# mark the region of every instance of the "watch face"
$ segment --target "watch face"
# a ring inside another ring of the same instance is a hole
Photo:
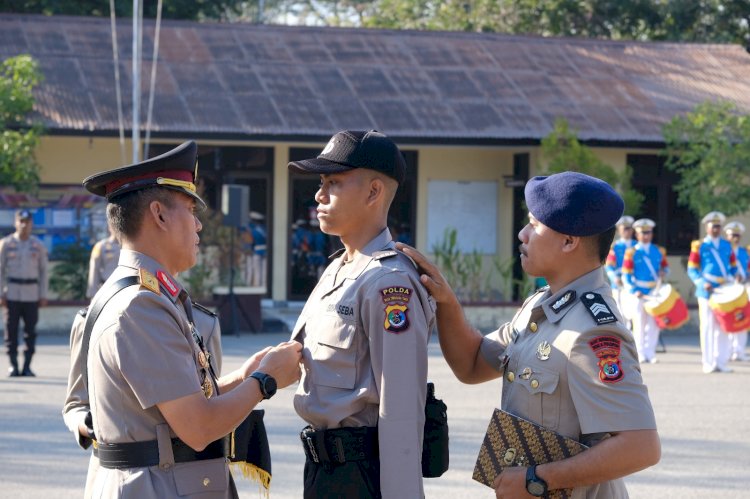
[[[267,376],[264,381],[264,387],[266,392],[270,396],[274,395],[277,390],[277,384],[274,378],[270,376]]]
[[[544,485],[536,481],[530,481],[527,485],[527,491],[532,495],[537,497],[541,496],[545,493],[545,489]]]

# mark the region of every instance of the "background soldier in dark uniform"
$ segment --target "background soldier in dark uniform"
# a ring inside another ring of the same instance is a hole
[[[412,248],[403,248],[427,272],[421,279],[437,301],[439,337],[444,356],[458,378],[465,383],[478,383],[503,376],[502,409],[589,445],[589,449],[573,457],[536,466],[507,468],[495,478],[496,497],[544,496],[548,490],[574,488],[573,497],[610,499],[629,497],[621,477],[655,464],[660,458],[660,444],[651,403],[641,377],[636,348],[631,333],[624,326],[602,268],[613,238],[616,222],[623,212],[623,199],[605,182],[579,173],[567,172],[545,177],[533,177],[526,185],[525,198],[529,211],[529,223],[519,232],[521,265],[529,275],[545,277],[549,285],[528,298],[511,322],[484,337],[466,322],[461,306],[437,268]]]
[[[41,241],[31,234],[33,223],[31,212],[21,209],[15,213],[15,224],[16,232],[0,240],[0,306],[4,308],[5,321],[4,340],[10,362],[9,376],[35,376],[30,367],[35,350],[36,332],[40,306],[46,306],[47,302],[48,277],[47,273],[48,261],[47,250]],[[22,318],[24,323],[24,335],[25,347],[23,368],[19,371],[17,356],[19,323]]]
[[[310,425],[301,434],[305,454],[304,498],[394,498],[415,499],[424,498],[421,463],[427,376],[427,346],[434,323],[434,304],[419,282],[419,276],[412,262],[396,250],[387,226],[387,214],[394,195],[405,174],[405,163],[397,145],[377,131],[345,131],[335,134],[317,158],[290,163],[290,170],[320,174],[321,184],[315,197],[320,228],[326,234],[338,236],[345,247],[328,266],[311,294],[293,331],[292,339],[303,342],[304,371],[294,402],[297,413]]]
[[[118,267],[94,298],[92,310],[111,285],[126,277],[137,276],[137,285],[127,286],[103,307],[91,333],[87,359],[87,386],[100,469],[91,481],[92,498],[135,497],[147,499],[196,495],[208,498],[237,497],[227,465],[228,435],[262,399],[272,397],[277,388],[292,384],[299,376],[300,345],[291,341],[252,356],[241,368],[216,379],[209,370],[210,359],[196,330],[191,299],[174,276],[196,264],[201,224],[194,213],[205,205],[195,191],[194,176],[198,146],[188,141],[172,151],[137,164],[94,175],[83,182],[89,192],[108,197],[107,217],[122,245]]]

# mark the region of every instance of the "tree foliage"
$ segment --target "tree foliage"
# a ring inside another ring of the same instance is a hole
[[[575,134],[570,128],[566,120],[558,119],[552,132],[541,141],[541,156],[547,163],[548,173],[557,173],[567,171],[576,171],[602,179],[614,187],[622,196],[625,202],[625,213],[633,214],[638,213],[644,196],[631,188],[632,169],[627,166],[623,172],[619,172],[596,156],[590,148],[580,143]]]
[[[750,34],[750,0],[482,0],[375,0],[364,10],[363,21],[364,26],[397,29],[405,28],[486,32],[495,32],[549,36],[567,36],[612,39],[624,39],[746,43]]]
[[[34,150],[38,143],[41,130],[40,126],[30,126],[25,119],[32,110],[34,103],[33,88],[41,82],[41,75],[37,64],[29,55],[22,55],[4,60],[0,66],[0,185],[9,185],[20,191],[35,190],[39,180],[39,167],[34,157]]]
[[[662,129],[666,145],[667,167],[679,173],[682,179],[674,186],[680,203],[688,207],[698,218],[710,210],[722,211],[729,216],[747,212],[750,208],[750,116],[740,114],[734,104],[707,102],[696,107],[692,112],[674,118]]]

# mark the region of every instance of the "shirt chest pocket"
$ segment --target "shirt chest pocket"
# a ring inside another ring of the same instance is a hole
[[[529,376],[521,374],[518,381],[528,393],[528,413],[531,419],[550,429],[557,429],[559,425],[561,399],[561,395],[558,389],[559,379],[559,373],[535,367]]]
[[[314,384],[338,388],[350,389],[354,387],[356,379],[356,366],[357,346],[355,341],[356,331],[356,323],[345,321],[336,316],[324,315],[307,324],[306,329],[311,343],[310,347],[313,364],[312,369],[312,380]]]

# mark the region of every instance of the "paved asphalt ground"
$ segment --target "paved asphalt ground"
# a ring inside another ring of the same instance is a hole
[[[655,409],[662,442],[662,459],[659,465],[627,478],[628,487],[632,498],[750,498],[750,363],[734,364],[733,374],[701,374],[697,338],[691,335],[666,336],[667,353],[660,355],[660,364],[642,366]],[[60,412],[65,393],[68,364],[67,339],[57,336],[41,336],[34,362],[37,378],[0,379],[0,498],[59,499],[82,497],[89,454],[78,448],[64,426]],[[471,480],[474,461],[493,407],[499,405],[500,381],[475,386],[463,385],[455,380],[442,357],[437,342],[433,341],[430,350],[430,378],[436,383],[438,396],[445,400],[449,408],[451,468],[442,478],[426,480],[426,498],[494,498],[491,490]],[[303,457],[297,433],[303,425],[292,409],[293,388],[288,388],[264,404],[273,458],[272,499],[301,498]],[[262,334],[224,338],[225,370],[239,366],[245,356],[267,345],[285,341],[287,334]],[[242,497],[259,497],[257,486],[239,478],[238,483]]]

